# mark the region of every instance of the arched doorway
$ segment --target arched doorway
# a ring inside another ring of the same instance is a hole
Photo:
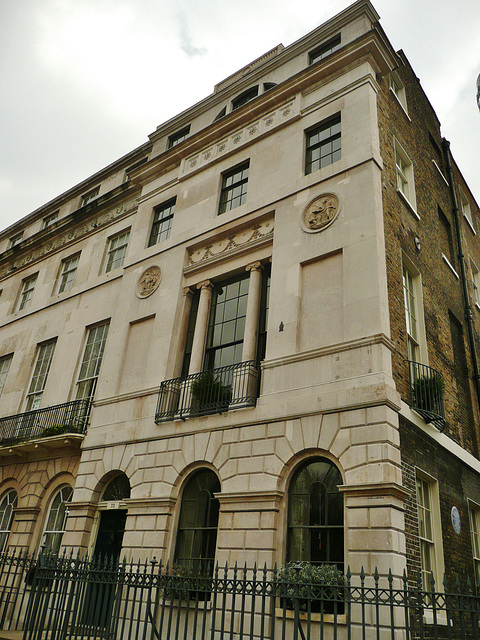
[[[122,473],[115,476],[106,486],[104,490],[98,506],[99,510],[99,522],[93,555],[96,557],[101,557],[115,562],[120,557],[125,529],[127,513],[123,500],[129,498],[131,490],[129,481],[126,475]]]

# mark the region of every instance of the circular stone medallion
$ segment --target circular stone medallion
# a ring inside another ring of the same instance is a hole
[[[307,232],[313,233],[321,231],[328,227],[337,218],[340,209],[338,197],[332,193],[327,193],[319,196],[314,199],[310,203],[305,209],[302,216],[302,227]]]
[[[160,267],[156,266],[152,266],[145,270],[139,279],[137,285],[136,291],[136,295],[140,298],[145,298],[151,295],[158,287],[160,283],[161,275],[161,271]]]

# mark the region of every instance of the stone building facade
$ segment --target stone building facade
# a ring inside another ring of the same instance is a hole
[[[480,250],[476,235],[478,207],[441,136],[439,122],[405,56],[392,49],[368,0],[361,0],[285,49],[281,44],[217,85],[209,97],[157,128],[143,145],[0,233],[0,507],[2,548],[70,549],[176,562],[208,561],[283,564],[292,559],[335,563],[338,567],[400,575],[420,569],[425,577],[464,568],[464,575],[474,575],[480,520],[479,418],[475,348],[478,333]]]

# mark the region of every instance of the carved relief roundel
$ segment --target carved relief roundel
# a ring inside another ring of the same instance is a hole
[[[152,294],[158,287],[160,283],[161,275],[161,271],[160,267],[156,266],[152,266],[145,270],[139,279],[137,284],[136,293],[139,298],[145,298]]]
[[[337,218],[339,211],[339,199],[334,193],[325,193],[315,198],[305,209],[302,216],[302,226],[305,231],[312,233],[321,231],[328,227]]]

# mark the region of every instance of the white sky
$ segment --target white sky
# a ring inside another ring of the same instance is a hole
[[[155,127],[211,93],[215,84],[281,42],[288,45],[351,4],[348,0],[129,0],[0,0],[0,230],[6,227],[144,142]],[[475,80],[480,71],[480,0],[374,0],[382,25],[394,48],[404,50],[441,121],[443,135],[451,141],[451,149],[476,199],[480,203],[480,118],[475,99]]]

